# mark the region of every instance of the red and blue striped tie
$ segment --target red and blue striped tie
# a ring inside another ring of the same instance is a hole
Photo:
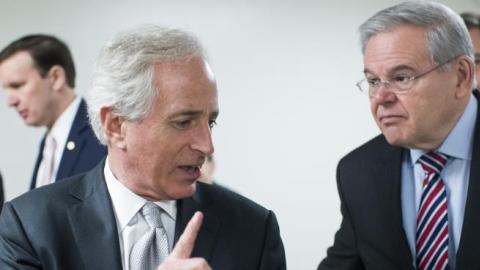
[[[449,269],[448,262],[448,251],[449,243],[448,226],[447,195],[445,185],[443,180],[441,179],[440,174],[448,159],[446,155],[436,152],[429,152],[421,157],[419,161],[425,173],[423,184],[423,190],[419,209],[417,217],[416,246],[416,261],[418,270],[440,270]]]

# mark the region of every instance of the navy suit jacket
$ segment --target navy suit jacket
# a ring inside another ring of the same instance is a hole
[[[0,173],[0,213],[4,202],[4,197],[3,182],[2,176]]]
[[[318,270],[357,270],[370,269],[413,270],[413,259],[403,227],[401,203],[401,169],[403,157],[407,149],[391,146],[386,140],[384,136],[380,135],[346,155],[339,163],[337,170],[337,182],[341,203],[341,210],[343,218],[340,228],[335,236],[334,245],[327,250],[327,256],[319,265]],[[478,248],[480,241],[480,108],[476,120],[469,182],[461,237],[456,256],[456,270],[465,270],[480,269],[480,257],[478,253]],[[479,93],[473,92],[477,98]]]
[[[118,232],[111,201],[103,174],[104,162],[101,162],[97,167],[85,174],[75,176],[67,181],[62,181],[33,190],[5,204],[0,220],[0,269],[5,270],[16,269],[81,270],[107,269],[111,270],[122,269]],[[205,258],[213,269],[232,270],[286,270],[284,249],[274,213],[235,193],[218,186],[198,182],[196,193],[191,197],[178,200],[175,236],[175,243],[195,211],[203,211],[204,219],[191,256]]]
[[[72,150],[68,149],[65,144],[63,153],[56,176],[56,180],[58,180],[72,176],[76,174],[83,173],[91,169],[101,161],[106,155],[107,151],[105,147],[99,143],[88,121],[87,108],[86,102],[82,99],[72,124],[68,137],[67,142],[72,142],[76,145]],[[32,178],[30,188],[31,189],[35,188],[38,170],[43,156],[43,151],[45,139],[44,136],[41,143]]]

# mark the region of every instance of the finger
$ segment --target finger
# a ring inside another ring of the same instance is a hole
[[[189,258],[191,255],[197,235],[202,223],[203,219],[203,214],[200,212],[196,212],[187,225],[184,231],[180,237],[172,252],[170,256],[174,258],[182,259]]]
[[[211,270],[211,268],[207,261],[203,258],[192,258],[188,259],[168,259],[160,265],[157,269],[158,270],[189,270],[193,269],[200,270]]]

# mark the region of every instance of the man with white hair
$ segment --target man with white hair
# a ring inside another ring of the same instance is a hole
[[[477,248],[480,238],[480,126],[478,114],[478,93],[472,91],[475,77],[473,47],[466,27],[459,15],[440,3],[423,1],[409,1],[379,11],[360,26],[361,43],[364,60],[364,78],[356,86],[369,97],[372,115],[382,134],[346,155],[339,163],[337,171],[337,183],[341,201],[342,223],[335,237],[334,245],[327,250],[327,256],[319,265],[319,270],[336,269],[444,269],[457,270],[480,269],[480,259]]]
[[[211,133],[219,112],[215,79],[196,38],[186,32],[152,26],[145,26],[119,35],[101,51],[94,75],[93,87],[86,97],[92,126],[99,140],[109,148],[107,158],[91,171],[66,181],[32,191],[6,204],[0,218],[0,269],[124,269],[128,270],[149,269],[285,269],[285,255],[275,215],[270,211],[239,195],[220,187],[197,182],[204,159],[214,152]]]

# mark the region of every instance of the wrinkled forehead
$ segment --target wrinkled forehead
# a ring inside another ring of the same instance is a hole
[[[404,26],[392,29],[392,30],[379,33],[371,37],[367,42],[364,55],[364,65],[366,69],[372,68],[369,66],[379,65],[391,67],[404,65],[413,66],[430,64],[432,62],[425,37],[425,30],[418,27]]]
[[[154,82],[156,86],[160,90],[164,88],[174,87],[176,85],[181,86],[191,84],[200,86],[212,86],[216,87],[215,76],[210,66],[206,60],[196,56],[191,58],[169,61],[156,62],[154,66]]]

